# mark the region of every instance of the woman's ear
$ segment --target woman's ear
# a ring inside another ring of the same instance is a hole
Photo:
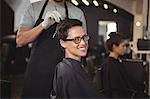
[[[66,42],[60,39],[59,41],[61,46],[64,48],[66,48]]]

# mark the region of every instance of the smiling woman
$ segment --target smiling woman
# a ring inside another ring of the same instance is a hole
[[[89,37],[86,32],[82,26],[82,23],[80,21],[73,19],[69,19],[62,21],[62,23],[58,26],[57,31],[58,29],[57,33],[58,31],[58,38],[60,39],[60,43],[63,48],[64,48],[65,52],[65,57],[67,57],[75,59],[79,61],[82,59],[80,58],[86,56],[88,47],[88,43]]]
[[[86,56],[88,47],[88,43],[89,37],[85,31],[82,25],[82,22],[78,20],[74,19],[66,19],[59,24],[57,28],[57,35],[60,40],[60,43],[63,48],[64,48],[65,52],[65,57],[56,67],[55,75],[53,85],[54,91],[55,91],[58,98],[90,98],[101,97],[96,89],[97,88],[94,88],[89,78],[84,70],[84,68],[82,64],[81,63],[81,57],[82,57]]]
[[[102,64],[101,66],[102,70],[102,81],[103,91],[106,97],[109,98],[129,98],[134,95],[134,91],[135,92],[133,87],[134,83],[133,79],[130,77],[122,63],[119,57],[119,56],[124,54],[127,48],[128,43],[126,37],[125,37],[122,35],[115,33],[117,32],[113,32],[109,34],[110,38],[108,40],[107,38],[106,45],[108,52],[109,50],[109,55]]]

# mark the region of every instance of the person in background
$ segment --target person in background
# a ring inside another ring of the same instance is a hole
[[[119,58],[119,56],[124,54],[126,50],[128,43],[128,39],[123,36],[119,34],[117,34],[113,32],[109,34],[110,38],[106,41],[106,47],[109,52],[109,54],[105,61],[103,62],[101,66],[102,68],[102,81],[103,91],[106,97],[109,98],[131,98],[131,97],[134,92],[132,89],[133,89],[133,82],[129,75],[128,74],[122,63]]]
[[[88,45],[89,37],[84,28],[81,21],[74,19],[67,19],[69,20],[65,20],[60,23],[57,28],[57,36],[63,49],[65,52],[65,56],[63,60],[59,63],[57,64],[54,79],[53,86],[55,93],[56,91],[57,98],[96,98],[101,97],[96,88],[93,86],[91,81],[89,77],[84,69],[84,67],[81,62],[81,58],[86,56],[88,48]]]
[[[24,98],[48,98],[51,90],[52,90],[52,86],[54,71],[54,69],[57,63],[61,61],[63,57],[63,52],[62,52],[58,41],[55,37],[55,30],[58,22],[59,24],[60,20],[62,20],[66,18],[78,19],[83,22],[84,29],[85,27],[86,29],[86,24],[84,15],[82,11],[81,10],[70,3],[64,0],[43,0],[30,4],[29,6],[22,18],[21,21],[20,26],[18,30],[16,41],[18,47],[22,47],[30,43],[32,43],[31,53],[29,61],[27,66],[24,85],[22,96]]]

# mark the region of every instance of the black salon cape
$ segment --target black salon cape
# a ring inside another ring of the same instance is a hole
[[[37,39],[35,43],[33,43],[33,47],[32,48],[30,57],[29,61],[27,65],[27,69],[26,69],[24,85],[22,94],[22,98],[49,98],[50,92],[52,90],[53,82],[53,78],[55,70],[55,66],[61,61],[62,61],[63,57],[63,53],[59,44],[59,39],[58,41],[55,37],[53,40],[52,36],[55,30],[57,24],[53,24],[49,29],[43,31],[39,37]]]
[[[131,79],[127,73],[126,70],[121,62],[118,62],[120,61],[111,57],[108,57],[102,65],[102,79],[103,91],[106,97],[109,98],[127,98],[131,97],[132,93],[135,90],[131,90],[133,89],[131,85],[133,84],[131,83],[133,83]]]
[[[88,79],[88,77],[86,73],[82,67],[81,68],[81,63],[78,61],[68,58],[66,59],[62,59],[64,60],[57,65],[55,74],[54,79],[53,86],[58,98],[96,98],[101,97],[96,89],[96,88],[93,87],[91,81],[90,83],[90,79]]]

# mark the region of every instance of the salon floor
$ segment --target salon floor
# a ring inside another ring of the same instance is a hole
[[[22,87],[23,89],[24,75],[22,74],[19,74],[15,75],[10,75],[5,77],[5,81],[6,80],[11,82],[11,94],[10,92],[11,96],[11,99],[20,99],[21,97]]]

